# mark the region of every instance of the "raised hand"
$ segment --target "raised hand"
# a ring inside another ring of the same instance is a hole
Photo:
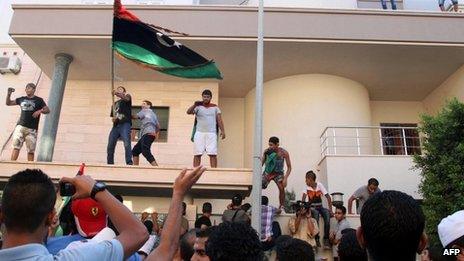
[[[173,194],[179,195],[180,196],[184,196],[198,180],[204,172],[206,168],[202,166],[198,166],[191,171],[187,171],[187,169],[182,170],[182,171],[176,179],[173,186]]]

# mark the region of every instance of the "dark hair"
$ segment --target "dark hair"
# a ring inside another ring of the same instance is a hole
[[[415,260],[415,254],[417,250],[424,227],[425,220],[424,215],[419,205],[411,196],[399,191],[388,190],[374,195],[367,200],[362,209],[360,218],[365,244],[373,259],[378,261],[387,260],[394,260],[399,256],[405,257],[405,260]]]
[[[3,190],[3,195],[1,205],[1,210],[3,217],[3,221],[8,231],[13,231],[31,233],[35,232],[43,223],[46,217],[53,211],[56,200],[56,196],[55,187],[50,177],[38,169],[27,169],[17,173],[10,177]]]
[[[233,196],[232,200],[232,204],[235,206],[240,206],[242,203],[243,199],[241,195],[239,194],[237,194]]]
[[[212,97],[212,92],[208,89],[207,89],[202,92],[202,96],[205,95],[210,95],[208,96]]]
[[[267,206],[269,202],[269,200],[267,196],[262,196],[261,202],[262,200],[262,205],[263,205]]]
[[[205,202],[204,204],[203,202],[202,209],[202,213],[212,213],[212,204],[209,202]]]
[[[196,237],[199,238],[208,238],[209,236],[212,232],[213,231],[218,227],[216,226],[210,226],[212,227],[208,227],[205,229],[197,229],[196,232]]]
[[[147,106],[148,104],[151,108],[153,104],[151,104],[153,103],[147,100],[145,100],[141,101],[147,103]]]
[[[269,138],[269,142],[277,145],[279,142],[279,138],[277,137],[273,136]]]
[[[371,185],[379,186],[379,181],[375,178],[370,178],[368,181],[368,186]]]
[[[180,253],[182,260],[190,260],[194,253],[194,249],[193,248],[197,231],[196,229],[191,229],[181,237],[180,244]]]
[[[252,227],[247,224],[239,222],[225,222],[218,225],[210,234],[206,246],[206,253],[211,261],[230,261],[234,260],[249,261],[262,261],[264,256],[258,234]]]
[[[118,86],[117,88],[121,88],[125,91],[123,92],[126,92],[126,88],[122,86]]]
[[[336,208],[337,209],[341,210],[344,215],[345,215],[347,211],[345,207],[342,205],[337,205]]]
[[[367,261],[367,255],[366,250],[361,247],[358,242],[356,234],[356,230],[351,229],[344,233],[343,232],[338,247],[338,255],[340,261]]]
[[[118,199],[119,202],[123,203],[123,199],[122,195],[118,194],[117,194],[113,196],[117,199]]]
[[[145,220],[143,223],[147,229],[148,233],[151,234],[153,230],[154,223],[150,220]]]
[[[278,260],[307,261],[314,261],[315,257],[313,249],[309,243],[305,241],[287,236],[281,236],[276,240],[276,244],[275,248]]]
[[[182,202],[182,214],[185,215],[186,213],[186,208],[187,206],[185,202]]]
[[[30,87],[31,88],[36,89],[36,85],[33,83],[28,83],[27,85],[26,83],[26,88]]]
[[[241,208],[243,210],[246,212],[251,208],[251,204],[247,203],[246,203],[242,205]]]
[[[307,172],[306,172],[305,176],[306,178],[310,178],[314,180],[315,182],[316,180],[316,174],[311,170]]]

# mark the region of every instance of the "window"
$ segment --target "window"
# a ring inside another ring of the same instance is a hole
[[[388,123],[380,123],[381,127],[384,127],[381,129],[382,149],[384,155],[408,155],[421,154],[420,139],[419,134],[417,128],[417,124],[410,124]]]
[[[161,127],[160,132],[159,138],[156,142],[167,142],[168,128],[169,111],[169,107],[155,106],[156,107],[152,107],[152,109],[155,113],[157,115],[160,126]],[[140,134],[141,120],[137,119],[132,119],[131,140],[131,141],[136,142],[140,139]],[[132,115],[135,115],[141,110],[141,106],[132,106]]]

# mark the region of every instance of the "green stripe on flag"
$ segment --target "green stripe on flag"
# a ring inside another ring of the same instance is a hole
[[[117,41],[113,43],[113,48],[119,53],[128,59],[137,61],[146,64],[150,66],[154,66],[159,71],[171,75],[179,77],[196,79],[203,78],[211,78],[222,79],[221,73],[214,62],[209,62],[203,65],[192,67],[185,67],[171,62],[139,46],[134,44],[123,42]]]
[[[180,68],[168,69],[161,71],[164,73],[179,77],[196,79],[203,78],[209,78],[222,79],[221,73],[220,72],[216,66],[214,62],[210,62],[206,64],[201,66],[190,68]]]
[[[122,55],[127,58],[130,59],[142,62],[143,63],[154,66],[159,67],[162,69],[169,68],[184,68],[180,65],[178,65],[167,60],[137,45],[129,43],[115,41],[117,42],[113,42],[113,48]]]

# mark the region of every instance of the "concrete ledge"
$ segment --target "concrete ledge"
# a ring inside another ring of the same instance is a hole
[[[128,195],[141,196],[164,196],[169,197],[172,192],[172,186],[176,178],[183,168],[179,167],[150,167],[128,166],[113,166],[101,164],[91,164],[86,165],[85,174],[91,176],[95,179],[105,182],[111,187],[112,192]],[[252,184],[252,170],[246,169],[208,169],[192,189],[191,196],[195,197],[210,198],[227,199],[231,198],[234,194],[238,193],[244,196],[249,196]],[[73,177],[77,171],[80,164],[76,163],[66,163],[22,162],[2,161],[0,164],[0,183],[5,183],[9,177],[19,171],[29,168],[37,168],[42,170],[47,173],[56,183],[62,176]]]

